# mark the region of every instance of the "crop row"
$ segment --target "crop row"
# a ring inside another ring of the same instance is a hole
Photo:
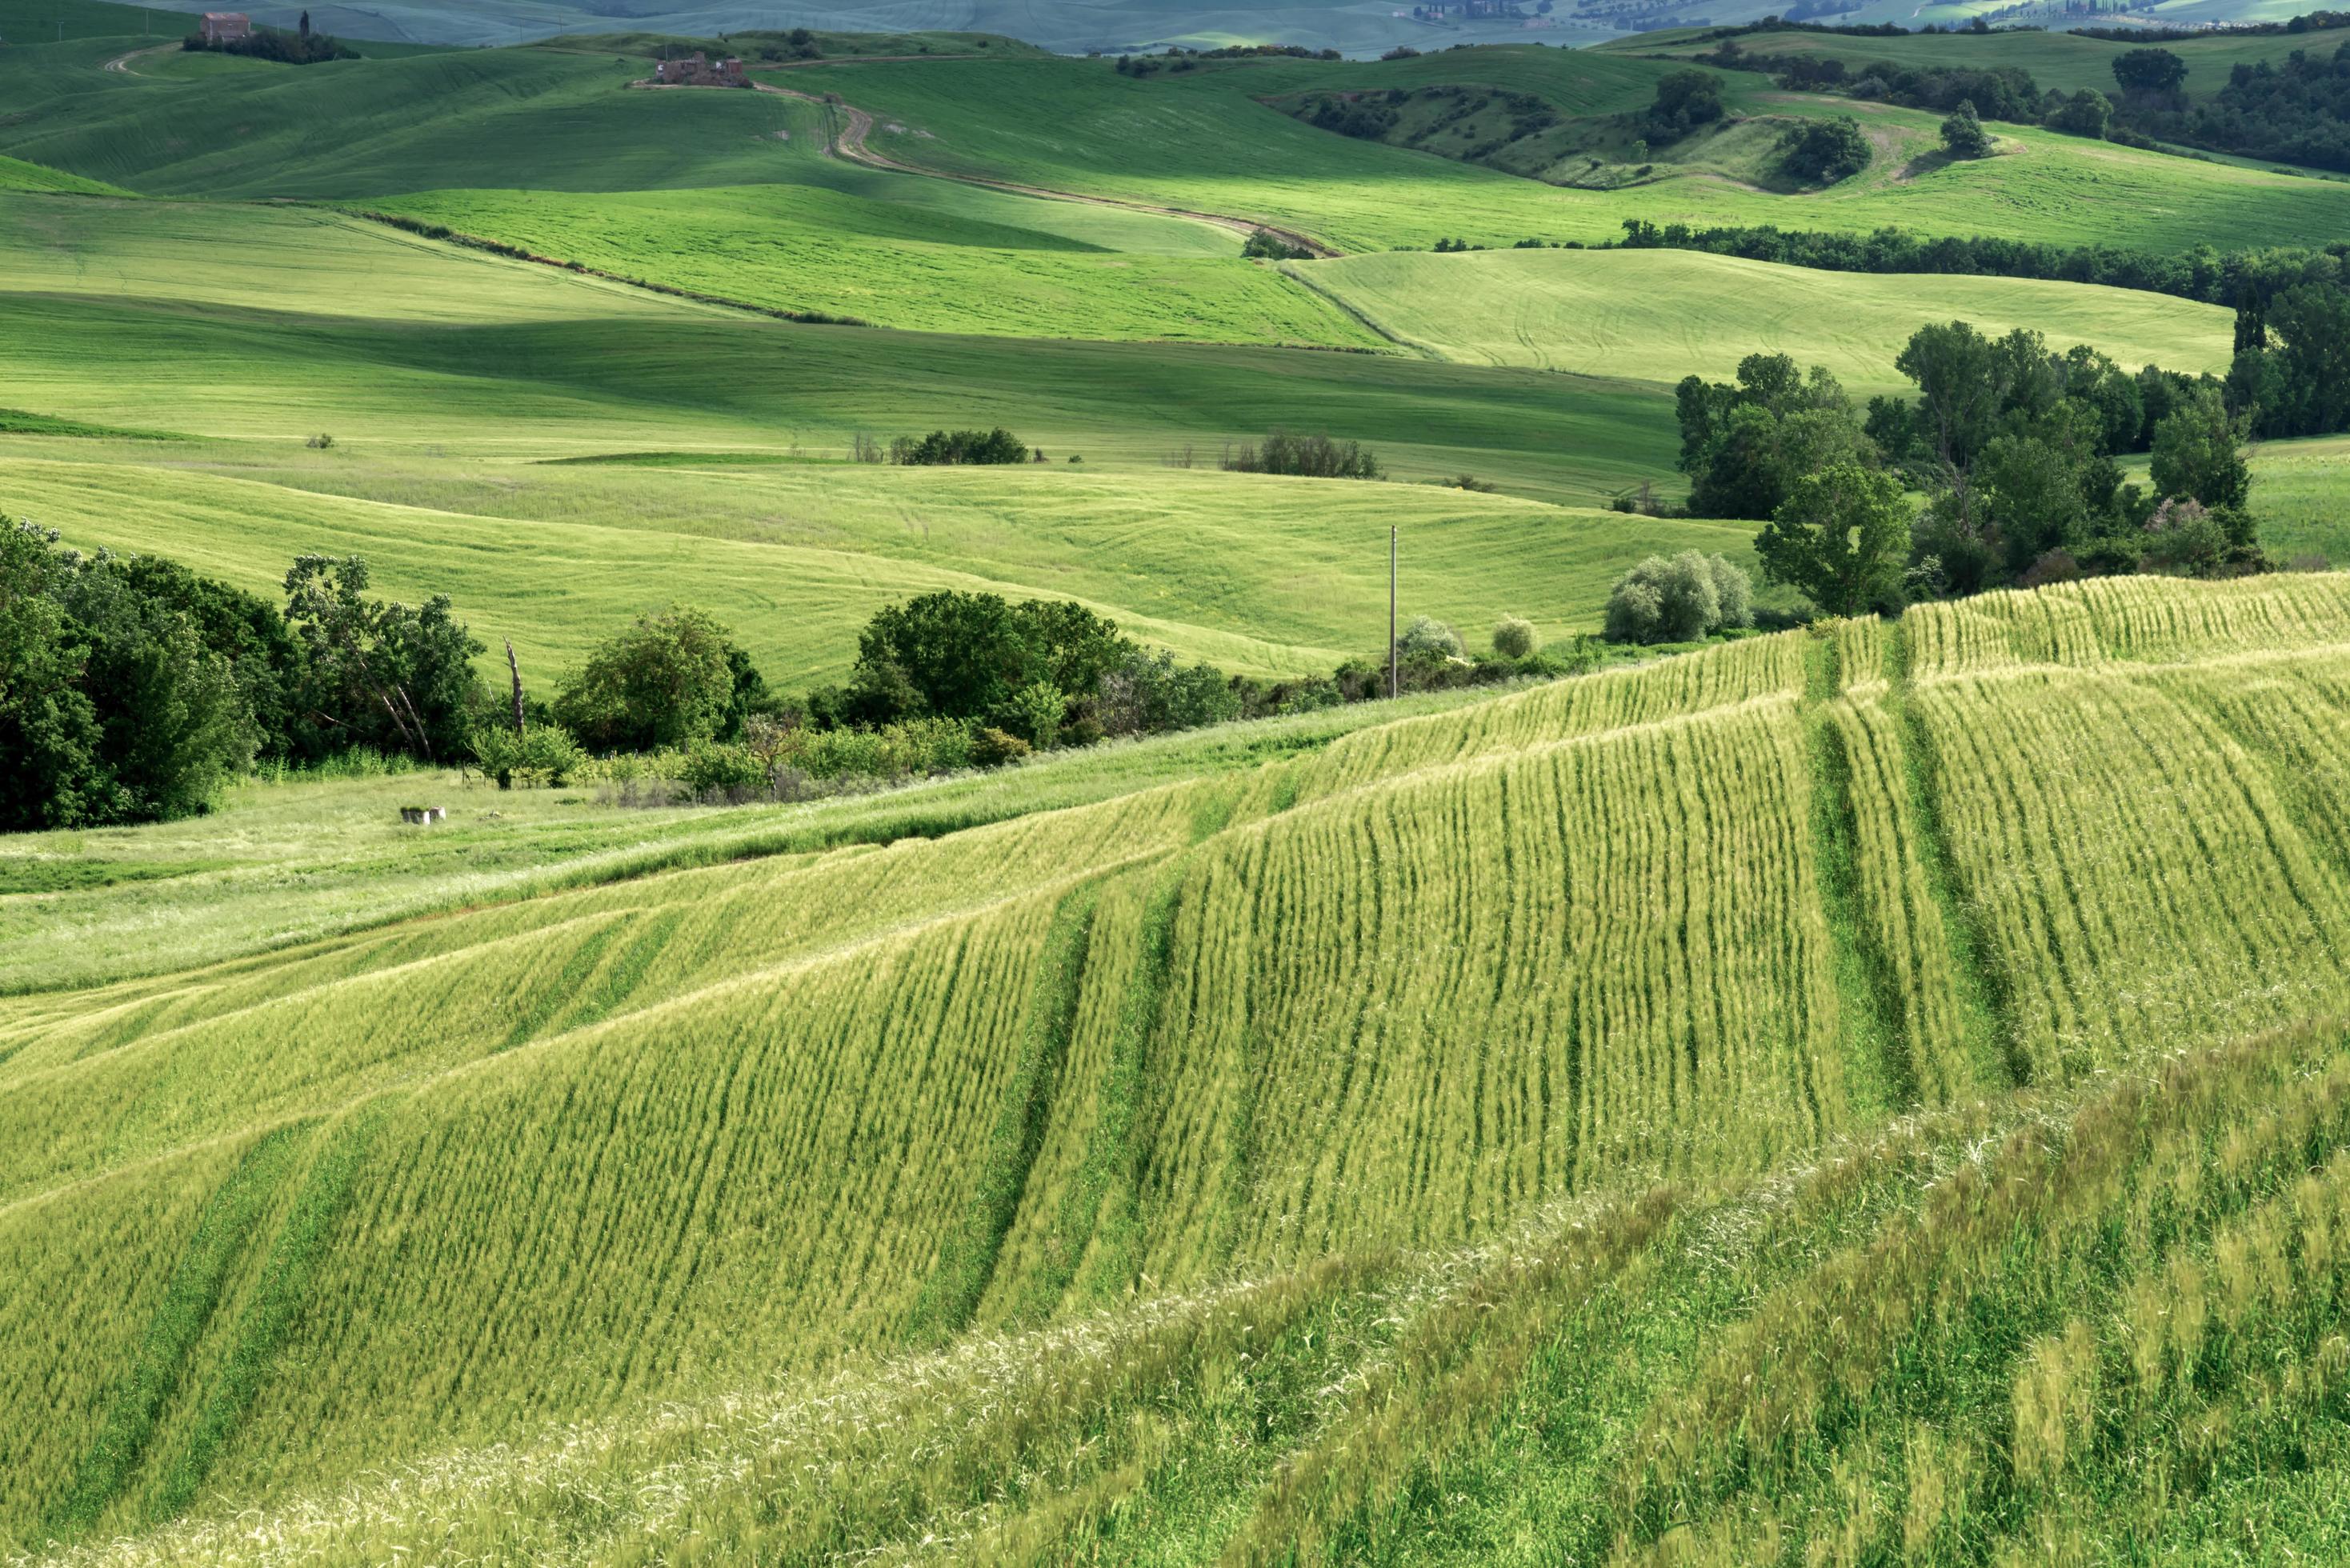
[[[2100,578],[2028,591],[2002,592],[1915,607],[1902,618],[1900,631],[1908,649],[1909,675],[1918,682],[2020,664],[2096,665],[2115,661],[2187,661],[2255,650],[2307,650],[2338,646],[2350,639],[2350,597],[2332,576],[2289,574],[2197,585],[2186,592],[2175,582],[2147,577]]]

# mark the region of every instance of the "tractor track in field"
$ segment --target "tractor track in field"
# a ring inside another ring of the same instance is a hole
[[[949,172],[901,161],[873,150],[868,142],[875,123],[873,115],[836,96],[822,96],[759,82],[755,89],[793,99],[841,113],[842,124],[831,133],[827,151],[842,159],[884,171],[949,181],[1015,194],[1141,212],[1208,223],[1246,237],[1263,231],[1291,246],[1307,251],[1315,259],[1334,258],[1342,253],[1311,237],[1274,225],[1236,216],[1156,203],[1065,191],[981,176]]]

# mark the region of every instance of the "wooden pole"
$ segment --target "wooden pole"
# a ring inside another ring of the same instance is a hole
[[[1389,671],[1389,696],[1391,701],[1399,696],[1399,680],[1397,633],[1397,579],[1398,528],[1391,524],[1390,535]]]

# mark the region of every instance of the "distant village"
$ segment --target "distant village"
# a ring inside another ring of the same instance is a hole
[[[1430,3],[1412,6],[1408,14],[1415,20],[1431,22],[1519,19],[1526,16],[1526,10],[1515,0],[1434,0]]]

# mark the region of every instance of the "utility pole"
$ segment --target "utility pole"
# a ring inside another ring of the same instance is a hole
[[[1399,686],[1397,634],[1397,576],[1398,528],[1391,524],[1390,534],[1389,671],[1389,697],[1392,701],[1399,695]]]

